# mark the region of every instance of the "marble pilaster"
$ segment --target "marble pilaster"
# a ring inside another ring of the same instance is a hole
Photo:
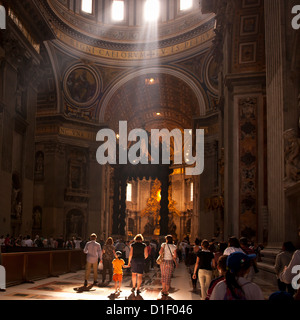
[[[285,47],[283,18],[283,14],[282,10],[283,2],[279,0],[265,0],[265,21],[266,29],[265,33],[266,43],[266,82],[267,104],[267,138],[268,174],[268,192],[269,234],[268,245],[271,247],[279,247],[286,238],[285,227],[286,221],[284,212],[285,208],[284,185],[283,186],[284,174],[284,143],[283,139],[284,125],[284,119],[283,115],[284,107],[284,78],[285,62],[284,53]]]

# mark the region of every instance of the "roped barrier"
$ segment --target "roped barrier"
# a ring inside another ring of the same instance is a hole
[[[4,266],[6,273],[6,287],[10,286],[33,281],[63,274],[71,272],[75,272],[84,268],[85,267],[86,257],[82,250],[54,250],[52,251],[20,252],[8,253],[2,253],[2,265]]]

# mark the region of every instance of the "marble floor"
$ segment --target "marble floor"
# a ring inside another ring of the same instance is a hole
[[[137,295],[131,292],[131,278],[130,274],[124,274],[121,292],[117,295],[114,294],[114,282],[107,282],[93,287],[93,274],[91,274],[90,282],[87,287],[83,287],[84,275],[84,270],[73,273],[65,274],[58,277],[44,279],[36,281],[33,283],[24,283],[19,285],[8,287],[5,292],[0,292],[0,300],[161,300],[161,292],[160,272],[158,268],[155,269],[144,275],[141,293]],[[193,292],[190,276],[188,269],[184,263],[180,263],[174,274],[171,284],[171,288],[169,296],[163,299],[170,300],[200,300],[200,290],[199,283],[196,292]],[[261,287],[266,301],[271,293],[278,289],[258,276],[253,280]],[[102,275],[99,274],[97,279],[102,280]]]

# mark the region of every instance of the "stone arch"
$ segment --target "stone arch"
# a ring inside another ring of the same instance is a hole
[[[137,77],[145,75],[154,73],[159,74],[165,74],[173,76],[181,80],[188,85],[195,94],[198,102],[199,112],[200,116],[205,115],[206,111],[206,101],[203,93],[201,89],[197,83],[188,75],[178,70],[172,68],[166,67],[150,67],[148,68],[144,68],[128,74],[122,77],[122,79],[115,83],[109,91],[105,95],[103,99],[100,103],[101,105],[99,115],[99,122],[101,123],[105,122],[105,116],[106,110],[109,104],[111,99],[116,92],[125,84],[129,81]]]

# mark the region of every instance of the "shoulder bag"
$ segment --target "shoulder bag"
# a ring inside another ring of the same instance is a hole
[[[168,247],[172,257],[173,261],[174,268],[176,268],[177,265],[173,257],[173,255],[168,244],[167,245]]]
[[[161,264],[164,259],[164,249],[162,253],[162,254],[158,256],[157,260],[156,258],[156,262],[159,266]]]

